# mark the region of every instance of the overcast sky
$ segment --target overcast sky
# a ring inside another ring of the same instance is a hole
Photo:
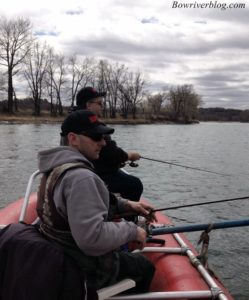
[[[23,0],[8,0],[1,3],[0,14],[9,17],[28,17],[32,22],[36,35],[42,39],[46,39],[51,46],[67,55],[74,53],[100,59],[107,59],[111,62],[123,63],[132,70],[139,70],[148,75],[151,85],[151,91],[162,91],[162,87],[185,84],[193,84],[196,92],[201,95],[205,107],[217,107],[249,109],[249,0],[212,1],[204,0],[193,1],[189,0],[174,1],[170,0],[44,0],[37,1]],[[192,7],[182,7],[187,4]],[[228,9],[223,9],[225,4]]]

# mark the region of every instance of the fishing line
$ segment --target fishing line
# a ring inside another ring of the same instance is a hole
[[[245,197],[232,198],[228,199],[219,200],[203,202],[199,203],[195,203],[183,205],[176,206],[170,207],[160,208],[152,210],[152,212],[162,211],[166,210],[170,210],[182,208],[197,206],[219,203],[231,201],[242,200],[249,199],[249,196],[245,196]]]
[[[156,208],[150,211],[151,214],[155,212],[162,211],[178,209],[183,208],[198,206],[206,205],[211,204],[227,202],[232,201],[249,199],[249,196],[244,196],[246,197],[241,197],[226,199],[211,201],[204,202],[198,203],[194,203],[182,205],[168,207],[160,208]],[[119,218],[135,216],[139,216],[140,214],[141,213],[129,212],[125,212],[125,213],[117,215],[115,215],[115,218]]]
[[[155,159],[142,156],[139,157],[146,160],[148,160],[158,162],[170,165],[172,165],[185,168],[199,171],[206,172],[219,175],[226,176],[231,176],[231,175],[220,173],[204,169],[193,167],[188,166],[184,165],[171,162]]]

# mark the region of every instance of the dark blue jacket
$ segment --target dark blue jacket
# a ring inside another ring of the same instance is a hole
[[[65,256],[62,249],[58,246],[53,244],[40,234],[34,226],[21,224],[11,224],[0,231],[0,300],[70,300],[83,300],[85,295],[84,277],[76,265],[69,257]],[[93,295],[90,299],[94,299]]]

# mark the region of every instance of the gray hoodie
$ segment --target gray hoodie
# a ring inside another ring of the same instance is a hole
[[[86,255],[97,256],[105,254],[116,249],[127,242],[136,240],[137,230],[137,226],[132,222],[111,222],[107,221],[109,205],[109,193],[103,181],[95,173],[88,169],[84,168],[75,168],[67,171],[64,176],[60,179],[56,185],[54,193],[54,200],[57,210],[68,222],[74,239],[78,246]],[[62,146],[39,152],[38,155],[38,164],[40,172],[47,172],[60,165],[71,162],[83,162],[91,167],[92,165],[81,153],[72,147],[65,146]],[[121,212],[124,207],[122,200],[119,200],[119,211]]]

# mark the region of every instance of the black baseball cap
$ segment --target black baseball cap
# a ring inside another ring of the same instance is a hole
[[[76,105],[79,106],[80,106],[91,100],[95,98],[102,97],[104,97],[106,94],[106,92],[98,92],[95,88],[91,87],[84,87],[79,90],[76,96]]]
[[[114,129],[107,126],[99,121],[97,116],[92,112],[87,110],[79,110],[73,112],[66,117],[61,126],[61,136],[67,136],[68,133],[71,132],[78,134],[80,133],[99,134],[112,134],[114,131]]]

